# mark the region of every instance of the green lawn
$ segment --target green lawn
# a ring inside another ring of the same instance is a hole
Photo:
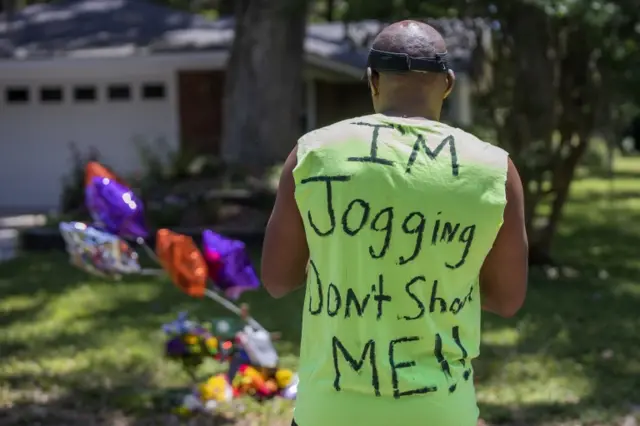
[[[489,424],[532,425],[618,425],[625,417],[640,413],[640,261],[636,250],[640,237],[640,160],[619,159],[614,185],[600,178],[582,178],[576,183],[554,254],[567,267],[556,270],[532,271],[527,305],[516,319],[504,320],[485,315],[483,352],[476,364],[479,397],[483,417]],[[168,425],[166,390],[185,385],[188,379],[177,367],[163,360],[161,324],[171,320],[180,310],[188,310],[203,319],[223,314],[212,302],[191,300],[177,291],[168,281],[131,279],[120,282],[104,282],[70,268],[63,253],[26,256],[0,266],[0,425]],[[302,293],[275,302],[260,291],[246,297],[258,319],[270,329],[283,332],[283,340],[277,344],[287,366],[295,367],[300,327]],[[241,425],[287,425],[291,406],[281,401],[260,406],[246,401],[227,410]],[[221,418],[216,424],[232,424]]]

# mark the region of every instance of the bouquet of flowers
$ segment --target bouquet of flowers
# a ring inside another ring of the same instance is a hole
[[[180,415],[190,415],[198,413],[210,413],[216,409],[220,403],[228,402],[239,397],[248,396],[260,401],[277,397],[292,399],[296,398],[298,378],[292,370],[279,367],[277,354],[273,346],[271,334],[261,330],[256,330],[248,325],[232,333],[228,332],[230,327],[225,320],[207,325],[188,320],[186,313],[181,313],[177,320],[163,326],[167,338],[165,354],[171,359],[181,362],[186,371],[195,379],[195,370],[207,359],[228,363],[228,371],[213,376],[195,385],[190,393],[185,396],[175,412]],[[212,333],[215,324],[221,333]]]
[[[168,358],[180,362],[185,370],[190,376],[195,377],[195,371],[202,363],[207,358],[222,360],[229,355],[225,355],[232,346],[230,342],[221,341],[210,332],[211,327],[205,324],[201,324],[188,320],[186,313],[180,313],[177,319],[171,323],[163,325],[163,329],[168,338],[165,345],[165,353]]]

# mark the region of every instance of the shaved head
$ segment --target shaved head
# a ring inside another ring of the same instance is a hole
[[[377,70],[373,65],[368,70],[368,77],[373,99],[374,107],[377,112],[405,110],[406,115],[415,115],[424,116],[431,119],[439,119],[443,100],[450,94],[455,78],[453,72],[402,71],[398,72],[393,71]],[[433,27],[425,23],[412,20],[405,20],[389,25],[378,34],[373,43],[371,50],[406,55],[412,58],[425,58],[434,59],[448,52],[446,44],[441,34]]]
[[[433,57],[437,54],[441,54],[446,53],[447,49],[444,39],[438,31],[426,23],[410,20],[405,20],[390,25],[381,31],[375,39],[372,47],[377,50],[395,53],[407,54],[412,57]]]

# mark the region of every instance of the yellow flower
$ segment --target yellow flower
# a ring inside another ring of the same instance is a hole
[[[214,337],[209,337],[206,341],[206,346],[209,348],[217,348],[218,344],[218,340]]]
[[[215,389],[214,389],[206,383],[199,385],[199,389],[198,389],[202,400],[206,400],[205,401],[214,399],[215,393]]]
[[[202,399],[206,401],[211,400],[220,401],[224,401],[227,399],[226,394],[228,384],[226,380],[223,375],[217,375],[210,378],[207,382],[200,385],[199,387],[199,391]]]
[[[276,372],[275,376],[277,383],[280,388],[284,388],[290,384],[292,380],[293,376],[293,372],[291,370],[287,369],[280,369]]]
[[[194,345],[198,342],[198,338],[196,336],[192,335],[187,335],[186,337],[185,335],[184,341],[189,345]]]

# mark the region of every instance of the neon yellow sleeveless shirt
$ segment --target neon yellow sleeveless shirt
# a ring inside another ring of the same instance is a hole
[[[294,171],[296,200],[303,219],[310,252],[302,334],[298,396],[294,416],[299,426],[393,426],[400,425],[475,426],[478,416],[471,362],[479,354],[481,306],[477,275],[501,225],[505,203],[507,153],[465,132],[434,121],[390,117],[378,114],[347,120],[307,134],[298,141],[298,164]]]

